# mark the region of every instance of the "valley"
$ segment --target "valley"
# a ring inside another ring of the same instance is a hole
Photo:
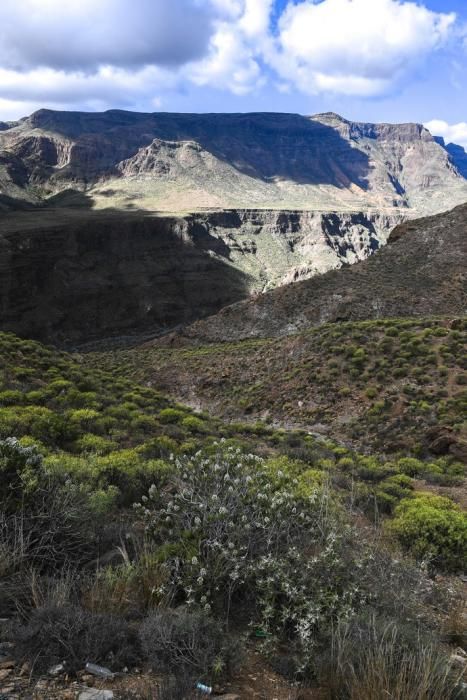
[[[433,136],[422,125],[352,122],[332,113],[307,116],[274,113],[204,114],[42,111],[16,121],[0,123],[0,659],[0,698],[32,700],[150,700],[196,700],[208,694],[221,700],[463,700],[467,689],[466,572],[467,568],[466,279],[467,184],[464,149]]]

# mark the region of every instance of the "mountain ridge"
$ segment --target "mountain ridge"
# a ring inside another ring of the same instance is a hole
[[[3,167],[0,171],[0,192],[14,196],[19,191],[35,202],[71,187],[88,191],[97,207],[111,206],[180,211],[190,211],[205,207],[287,209],[401,209],[409,216],[447,209],[467,199],[467,182],[456,166],[452,154],[420,124],[376,124],[350,121],[334,113],[305,116],[289,113],[141,113],[112,110],[103,113],[61,112],[44,109],[0,129],[0,151],[3,157]],[[207,163],[211,171],[200,180],[200,172]]]

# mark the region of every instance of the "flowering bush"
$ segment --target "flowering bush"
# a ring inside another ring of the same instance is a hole
[[[250,620],[272,638],[280,637],[295,641],[300,656],[306,656],[318,637],[321,625],[329,626],[331,620],[350,616],[353,608],[363,597],[357,585],[358,563],[352,560],[346,541],[350,533],[339,517],[327,491],[319,487],[304,496],[297,494],[297,482],[276,469],[272,480],[264,461],[257,456],[244,454],[238,449],[219,446],[214,457],[198,453],[193,457],[175,460],[176,476],[170,488],[160,491],[153,487],[138,508],[145,521],[148,533],[156,543],[169,571],[168,586],[172,597],[183,596],[188,604],[206,613],[221,612],[228,622],[235,604],[241,602],[243,613],[250,602]]]
[[[42,457],[33,446],[22,446],[16,438],[8,438],[0,441],[0,478],[2,485],[2,489],[0,497],[0,504],[2,511],[7,513],[14,512],[19,506],[34,500],[34,494],[45,479],[45,472]]]

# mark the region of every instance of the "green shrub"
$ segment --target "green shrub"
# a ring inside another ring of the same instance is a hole
[[[200,433],[207,433],[206,425],[205,421],[196,416],[189,415],[185,417],[181,422],[181,426],[185,428],[191,432]]]
[[[411,477],[419,476],[425,472],[426,468],[425,463],[417,459],[410,457],[406,457],[398,460],[397,462],[397,466],[400,472],[407,475]]]
[[[99,418],[99,413],[93,409],[87,408],[83,408],[79,409],[73,410],[69,413],[69,419],[72,424],[76,424],[81,428],[90,428],[95,420],[95,419]]]
[[[0,405],[7,406],[18,405],[24,403],[24,395],[21,391],[15,390],[6,390],[0,393]]]
[[[115,449],[116,446],[114,442],[103,437],[90,433],[86,433],[79,438],[75,443],[77,448],[80,452],[100,454],[105,454],[110,452]]]
[[[186,413],[177,409],[171,408],[165,408],[159,412],[158,418],[161,423],[177,423],[181,422],[186,415]]]
[[[467,564],[467,515],[454,503],[450,499],[430,494],[418,494],[413,498],[405,499],[396,507],[394,519],[388,524],[389,530],[396,535],[403,546],[419,559],[429,560],[433,566],[449,570],[464,570]]]
[[[365,391],[365,396],[366,394],[367,398],[371,399],[375,398],[378,394],[378,389],[375,387],[368,387]]]

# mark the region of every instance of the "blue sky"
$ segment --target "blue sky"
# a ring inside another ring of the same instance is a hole
[[[336,111],[350,119],[393,122],[416,121],[430,124],[439,134],[467,145],[467,1],[451,0],[98,0],[1,0],[0,13],[0,119],[16,119],[40,107],[93,110],[119,108],[146,111],[284,111],[311,114],[323,111]]]

